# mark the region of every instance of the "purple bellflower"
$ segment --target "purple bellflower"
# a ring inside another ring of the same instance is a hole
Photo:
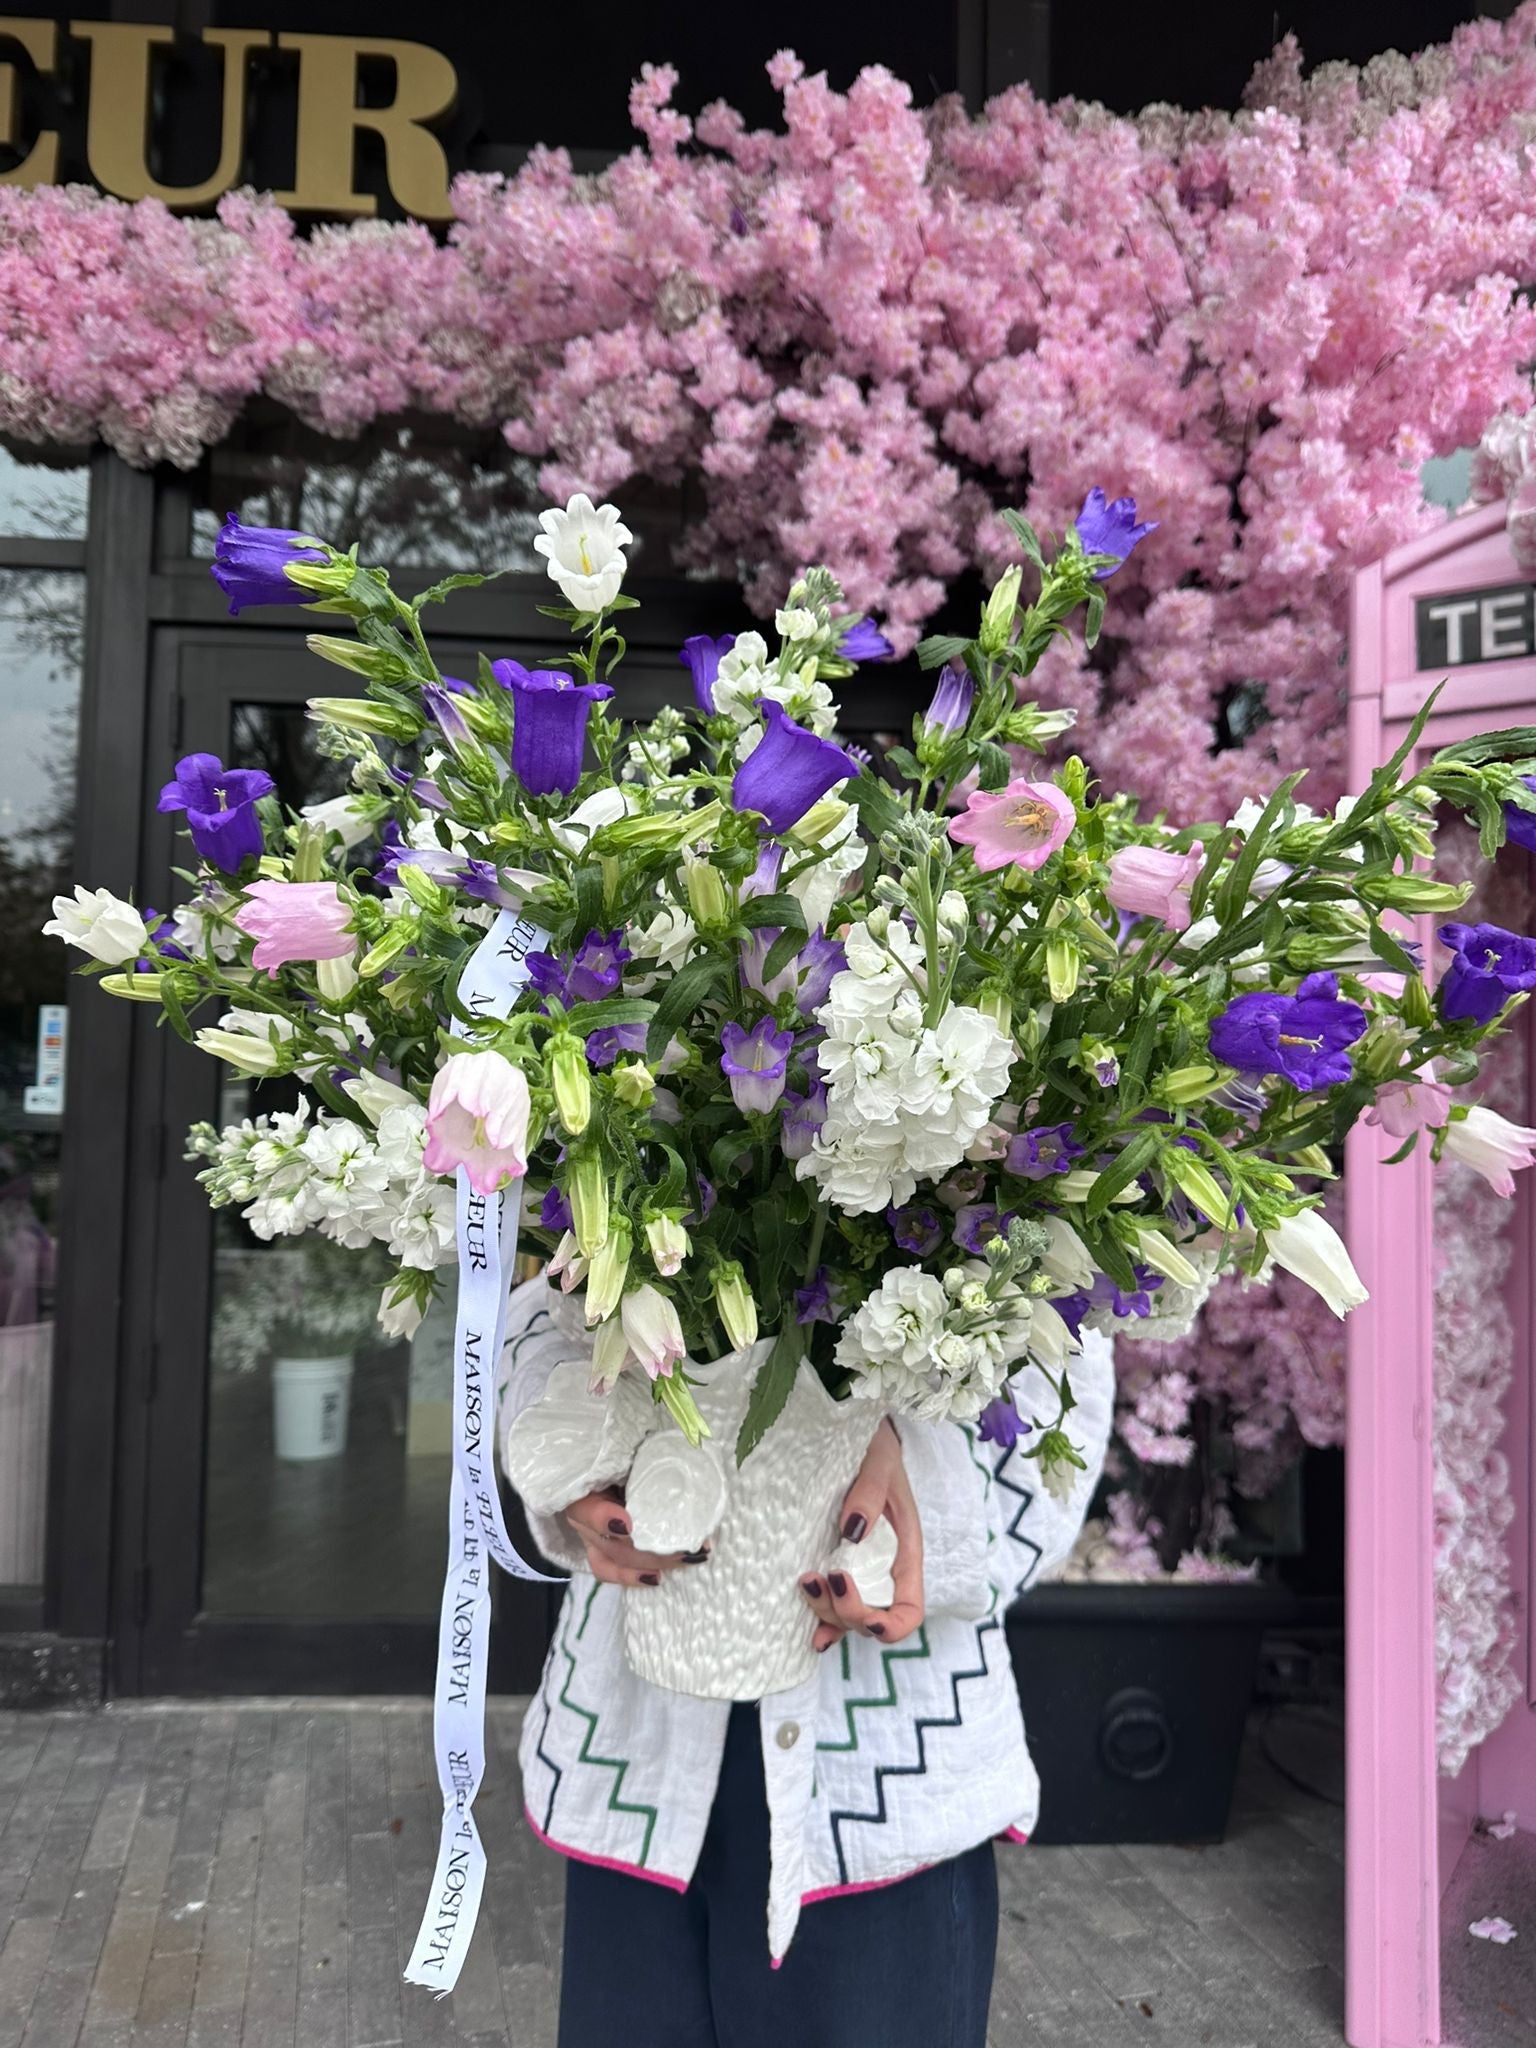
[[[946,663],[940,671],[932,699],[924,715],[924,724],[930,732],[939,731],[951,735],[963,730],[970,716],[975,694],[975,682],[967,669],[958,664]]]
[[[788,1057],[795,1041],[790,1033],[778,1030],[771,1015],[760,1019],[750,1030],[732,1021],[723,1026],[721,1068],[727,1078],[735,1107],[743,1112],[765,1114],[774,1109],[783,1094]]]
[[[1084,1148],[1074,1140],[1070,1122],[1052,1125],[1032,1127],[1016,1134],[1009,1142],[1005,1156],[1006,1169],[1014,1177],[1041,1180],[1070,1171],[1076,1160],[1084,1156]]]
[[[1095,580],[1105,580],[1123,564],[1139,541],[1157,528],[1159,521],[1137,523],[1135,497],[1123,496],[1107,503],[1103,489],[1095,487],[1089,491],[1075,523],[1084,554],[1113,557],[1093,572]]]
[[[759,812],[771,833],[785,833],[837,783],[860,772],[857,764],[841,748],[792,721],[775,700],[759,698],[757,708],[765,723],[764,736],[735,772],[731,799],[736,810]]]
[[[1507,840],[1512,843],[1536,852],[1536,811],[1528,810],[1512,802],[1506,802],[1503,807]],[[1526,789],[1536,794],[1536,777],[1522,777]]]
[[[808,1155],[825,1119],[827,1108],[827,1091],[824,1083],[816,1081],[805,1095],[792,1091],[785,1092],[780,1103],[781,1125],[781,1149],[786,1159],[797,1160]]]
[[[315,537],[287,529],[243,525],[232,512],[226,518],[217,540],[210,574],[228,599],[231,616],[252,605],[314,603],[314,597],[295,584],[287,573],[291,564],[324,565],[330,557],[325,549],[314,545]]]
[[[897,1247],[918,1257],[927,1257],[937,1250],[944,1233],[943,1224],[938,1214],[929,1206],[909,1204],[904,1206],[888,1208],[885,1213]]]
[[[1483,1026],[1492,1021],[1513,996],[1536,987],[1536,941],[1491,924],[1467,925],[1453,922],[1439,928],[1438,937],[1455,955],[1436,991],[1442,1016],[1449,1021],[1470,1021]]]
[[[679,652],[678,661],[690,671],[696,704],[705,717],[715,715],[713,690],[722,657],[734,646],[736,637],[733,633],[716,637],[705,634],[688,636]]]
[[[1315,973],[1304,978],[1294,996],[1272,991],[1254,991],[1234,998],[1210,1026],[1209,1045],[1213,1056],[1244,1073],[1276,1073],[1303,1091],[1319,1090],[1348,1080],[1354,1068],[1346,1048],[1364,1035],[1369,1020],[1361,1006],[1339,997],[1337,976],[1330,973]]]
[[[981,1412],[978,1433],[981,1440],[1011,1449],[1021,1436],[1030,1432],[1032,1425],[1022,1418],[1013,1404],[1010,1393],[1006,1392],[987,1404]]]
[[[493,677],[513,698],[512,770],[526,791],[535,797],[570,793],[580,780],[587,724],[592,704],[612,697],[612,687],[605,683],[577,684],[568,673],[550,670],[530,671],[512,659],[492,663]]]
[[[843,659],[857,664],[889,658],[894,653],[893,645],[870,619],[864,617],[843,630],[837,644],[837,653]]]
[[[245,859],[261,856],[264,841],[254,804],[275,790],[273,779],[263,770],[225,768],[215,755],[198,753],[184,757],[177,764],[174,779],[163,787],[156,807],[160,813],[184,812],[192,841],[199,855],[227,874],[236,874]]]

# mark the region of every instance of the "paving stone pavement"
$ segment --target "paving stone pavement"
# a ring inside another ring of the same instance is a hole
[[[439,2048],[553,2048],[562,1902],[559,1860],[522,1823],[514,1754],[522,1703],[497,1703],[490,1714],[488,1783],[479,1803],[491,1866],[480,1927],[455,1994],[443,2003],[400,1982],[434,1859],[438,1808],[425,1703],[269,1701],[123,1705],[88,1712],[0,1713],[0,2048]],[[1004,1917],[990,2037],[995,2048],[1303,2048],[1342,2039],[1342,1814],[1290,1786],[1249,1740],[1230,1838],[1207,1848],[1014,1848],[999,1852]]]

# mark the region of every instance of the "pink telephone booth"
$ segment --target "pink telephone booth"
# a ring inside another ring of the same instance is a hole
[[[1349,1323],[1348,1466],[1348,1737],[1346,2033],[1353,2048],[1432,2048],[1441,2041],[1442,1901],[1479,1817],[1515,1812],[1520,1829],[1536,1829],[1536,1657],[1528,1597],[1536,1580],[1536,1531],[1533,1527],[1533,1174],[1518,1175],[1515,1198],[1504,1203],[1462,1169],[1433,1168],[1422,1145],[1404,1164],[1383,1166],[1396,1142],[1364,1126],[1351,1139],[1347,1163],[1348,1241],[1372,1300]],[[1449,678],[1420,744],[1423,753],[1485,730],[1536,722],[1536,591],[1513,564],[1502,503],[1465,514],[1358,574],[1354,590],[1350,722],[1352,787],[1395,750],[1434,685]],[[1520,1124],[1536,1123],[1531,1079],[1536,1039],[1528,1005],[1499,1060],[1503,1091],[1492,1105]],[[1473,904],[1456,915],[1530,929],[1530,856],[1509,847],[1483,883],[1523,906],[1526,923]],[[1495,1568],[1478,1595],[1495,1640],[1459,1650],[1463,1567],[1476,1545]],[[1459,1266],[1492,1275],[1480,1320],[1453,1297]],[[1477,1696],[1456,1737],[1457,1684]],[[1421,921],[1426,962],[1435,964],[1434,920]],[[1483,1371],[1485,1396],[1457,1376]],[[1520,1927],[1520,1943],[1536,1942],[1536,1927]]]

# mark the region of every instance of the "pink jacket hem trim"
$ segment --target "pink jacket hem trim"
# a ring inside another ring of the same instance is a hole
[[[935,1866],[923,1865],[892,1877],[831,1886],[814,1890],[802,1895],[801,1903],[803,1907],[835,1897],[852,1895],[889,1887]]]
[[[525,1806],[525,1818],[530,1829],[545,1846],[566,1857],[592,1866],[617,1872],[655,1883],[682,1893],[688,1890],[686,1881],[665,1873],[654,1871],[617,1859],[582,1851],[559,1842],[540,1827]]]
[[[1022,1831],[1016,1825],[1009,1825],[997,1839],[1007,1840],[1021,1845],[1027,1845],[1030,1838],[1027,1832]]]

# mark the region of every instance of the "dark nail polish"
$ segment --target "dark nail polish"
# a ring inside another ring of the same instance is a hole
[[[843,1525],[842,1534],[844,1539],[853,1543],[861,1541],[866,1532],[868,1526],[866,1518],[863,1514],[855,1512],[849,1515]]]
[[[830,1642],[816,1646],[818,1655],[825,1653],[826,1650],[832,1646]]]
[[[691,1564],[697,1564],[707,1561],[709,1554],[708,1547],[692,1552],[680,1554],[683,1562]]]
[[[648,1586],[658,1586],[660,1582],[660,1575],[656,1573],[641,1573],[639,1583]]]
[[[870,1623],[868,1626],[868,1631],[871,1636],[883,1638],[885,1634],[885,1625],[878,1623]]]
[[[846,1596],[847,1590],[847,1580],[842,1574],[830,1574],[828,1581],[832,1593],[835,1598],[842,1598]]]
[[[615,1517],[609,1519],[608,1526],[609,1532],[614,1535],[623,1536],[628,1535],[628,1523],[621,1518]]]
[[[821,1595],[821,1583],[818,1578],[812,1577],[802,1581],[803,1590],[811,1599],[818,1599]]]

